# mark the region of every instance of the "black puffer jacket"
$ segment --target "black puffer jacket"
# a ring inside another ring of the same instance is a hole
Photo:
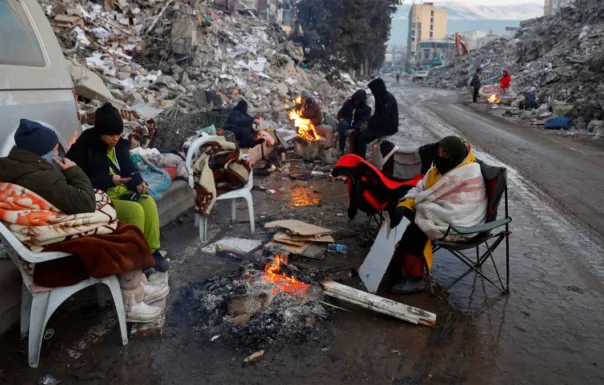
[[[380,77],[370,82],[368,86],[372,92],[376,100],[375,105],[375,112],[368,122],[368,126],[369,130],[375,132],[380,137],[389,136],[398,132],[399,120],[398,105],[396,99],[391,93],[387,91],[385,83]]]
[[[231,112],[228,116],[225,124],[224,129],[232,131],[237,131],[240,129],[245,129],[251,132],[253,131],[254,118],[247,114],[247,103],[239,103]]]
[[[105,191],[114,186],[110,172],[110,161],[107,155],[108,149],[108,145],[101,141],[100,137],[92,128],[83,132],[77,140],[71,147],[66,156],[77,164],[86,174],[90,179],[94,188]],[[115,147],[116,157],[120,167],[119,176],[126,178],[131,177],[132,179],[126,183],[127,188],[132,191],[136,191],[137,186],[143,182],[142,177],[130,157],[129,150],[129,144],[125,139],[121,138]]]
[[[372,109],[367,104],[367,93],[363,90],[359,90],[354,93],[352,97],[345,102],[337,114],[338,121],[342,119],[352,124],[354,128],[368,121],[371,115]],[[359,105],[355,105],[355,101],[359,101]]]

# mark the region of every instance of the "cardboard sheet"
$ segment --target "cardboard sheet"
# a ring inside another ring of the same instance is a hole
[[[390,220],[388,219],[384,222],[371,248],[369,253],[365,259],[359,270],[359,275],[369,293],[375,293],[379,286],[395,251],[396,244],[400,241],[405,230],[410,223],[407,218],[403,218],[400,224],[394,229],[390,229]]]
[[[324,228],[303,222],[296,220],[282,220],[278,221],[270,222],[265,224],[265,228],[273,228],[277,227],[285,229],[288,233],[293,235],[310,236],[316,236],[332,234],[332,230]]]

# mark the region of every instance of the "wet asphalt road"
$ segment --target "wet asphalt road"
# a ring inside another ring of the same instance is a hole
[[[416,87],[408,82],[400,86],[391,85],[393,93],[397,96],[402,117],[400,132],[396,140],[400,145],[412,147],[430,138],[436,139],[449,134],[461,134],[471,142],[481,158],[489,163],[506,165],[509,169],[510,211],[513,219],[511,249],[511,293],[509,297],[490,304],[483,298],[487,310],[472,312],[483,342],[484,359],[492,364],[494,369],[487,383],[508,384],[532,383],[539,384],[591,384],[604,382],[604,368],[602,340],[604,325],[601,321],[604,289],[603,249],[604,215],[602,192],[604,188],[604,151],[601,143],[562,137],[530,127],[523,127],[500,118],[489,117],[465,105],[465,95],[444,91]],[[467,296],[467,291],[454,289],[449,299],[460,308],[472,308],[482,300],[475,295]],[[446,280],[452,265],[438,258],[433,273],[437,280]]]

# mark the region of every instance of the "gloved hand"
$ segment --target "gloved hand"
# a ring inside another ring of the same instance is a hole
[[[395,208],[391,213],[389,210],[390,220],[390,227],[393,228],[399,225],[404,216],[412,222],[414,222],[415,212],[408,208],[404,206],[400,206]]]

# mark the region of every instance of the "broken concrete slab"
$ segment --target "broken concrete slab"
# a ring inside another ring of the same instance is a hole
[[[96,74],[74,60],[67,60],[67,64],[74,83],[74,88],[77,94],[88,99],[95,99],[103,102],[110,101],[114,99],[113,95],[105,85],[102,79]]]

